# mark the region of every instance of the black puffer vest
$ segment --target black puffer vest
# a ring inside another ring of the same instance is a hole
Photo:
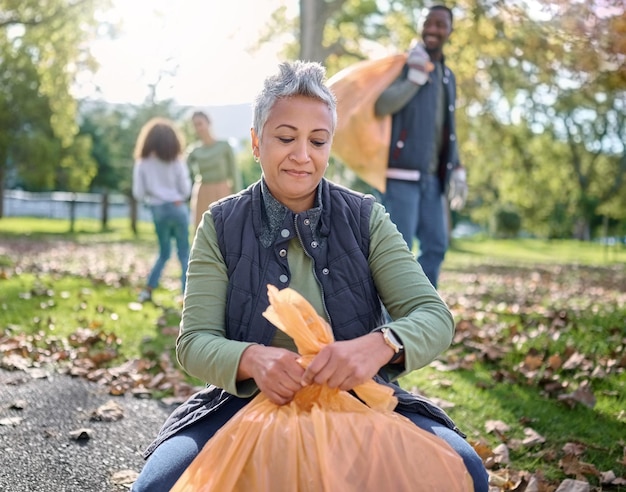
[[[368,263],[369,245],[369,221],[374,201],[373,197],[356,193],[322,179],[319,197],[322,205],[319,220],[313,220],[309,211],[297,214],[287,212],[274,240],[265,248],[259,238],[269,227],[263,213],[263,200],[260,182],[238,195],[214,204],[211,209],[221,251],[228,269],[229,283],[227,297],[226,330],[227,337],[235,340],[269,344],[277,329],[261,316],[268,306],[267,285],[271,284],[281,289],[289,286],[291,275],[287,261],[289,241],[297,237],[305,252],[313,261],[315,277],[322,290],[325,309],[337,340],[344,340],[362,336],[382,324],[381,306]],[[317,231],[311,229],[317,223]]]

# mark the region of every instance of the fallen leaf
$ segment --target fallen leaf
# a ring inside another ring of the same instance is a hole
[[[525,437],[522,442],[526,446],[533,446],[537,444],[541,444],[545,443],[545,438],[532,429],[530,428],[525,428],[524,431]]]
[[[19,425],[22,421],[23,419],[20,417],[9,417],[1,419],[0,420],[0,426],[15,426]]]
[[[596,403],[595,395],[591,391],[591,390],[585,387],[580,387],[571,393],[558,396],[558,400],[563,401],[567,403],[573,407],[576,403],[580,403],[590,408],[594,408]]]
[[[90,420],[95,421],[106,421],[108,422],[120,420],[124,417],[124,412],[122,407],[117,403],[112,400],[110,400],[102,405],[92,412]]]
[[[494,457],[494,461],[499,464],[510,464],[509,452],[508,447],[503,443],[502,443],[498,445],[493,449]]]
[[[594,465],[580,461],[575,455],[566,455],[559,461],[559,465],[563,470],[566,475],[575,475],[577,480],[584,479],[586,475],[600,476],[600,473]]]
[[[128,470],[121,470],[113,473],[111,477],[111,482],[117,485],[132,485],[136,480],[139,474],[136,471],[127,469]]]
[[[539,368],[543,365],[543,357],[540,355],[528,354],[524,359],[523,365],[527,369],[533,371]]]
[[[565,454],[568,455],[581,456],[587,448],[584,444],[578,443],[569,442],[564,445],[562,449]]]
[[[487,460],[489,457],[493,456],[493,451],[487,443],[483,441],[478,441],[476,442],[472,442],[471,444],[473,448],[483,461]]]
[[[615,473],[611,470],[608,471],[600,473],[600,482],[603,484],[612,484],[616,477]]]
[[[508,471],[504,470],[506,471],[501,471],[499,475],[496,471],[495,473],[489,472],[489,485],[492,486],[497,487],[502,490],[511,490],[512,483],[508,475]]]
[[[555,492],[590,492],[590,486],[588,482],[569,479],[565,479],[559,486]]]
[[[561,358],[559,354],[554,354],[548,358],[548,367],[554,370],[561,368],[563,363]]]
[[[563,370],[572,370],[577,369],[582,366],[585,361],[585,356],[575,351],[565,362],[562,367]]]
[[[22,410],[28,407],[28,403],[27,401],[22,399],[19,399],[12,402],[9,408],[17,410]]]
[[[69,434],[70,438],[77,441],[84,440],[88,440],[92,438],[94,433],[92,429],[86,428],[80,428],[69,432]]]
[[[485,429],[487,433],[495,432],[498,434],[504,434],[510,430],[510,426],[504,422],[497,420],[487,420],[485,423]]]

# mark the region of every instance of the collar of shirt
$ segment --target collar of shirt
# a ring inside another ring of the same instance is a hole
[[[288,208],[275,199],[269,190],[263,178],[261,181],[261,189],[263,200],[263,215],[264,220],[263,229],[260,238],[261,243],[264,247],[268,247],[273,244],[279,234],[286,216],[288,213],[292,213]],[[304,212],[309,219],[312,233],[314,238],[319,242],[318,226],[322,211],[322,199],[321,190],[321,182],[318,186],[316,201],[314,207]]]

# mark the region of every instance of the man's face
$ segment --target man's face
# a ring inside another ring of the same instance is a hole
[[[452,29],[451,21],[449,13],[444,10],[437,9],[429,12],[422,29],[422,38],[427,51],[430,53],[435,53],[442,52],[443,46],[448,39]]]

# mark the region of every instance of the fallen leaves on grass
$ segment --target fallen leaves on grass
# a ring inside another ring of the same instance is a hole
[[[572,408],[579,405],[593,409],[596,404],[595,383],[609,376],[622,375],[626,369],[626,335],[624,321],[615,317],[615,327],[593,326],[605,349],[596,352],[595,343],[586,344],[595,348],[591,354],[570,343],[563,343],[572,328],[576,328],[581,318],[589,319],[591,313],[600,319],[611,318],[611,311],[623,312],[626,301],[626,271],[623,267],[595,268],[568,266],[544,266],[513,272],[507,268],[481,266],[476,272],[443,274],[441,281],[443,295],[458,319],[453,346],[431,366],[439,371],[473,370],[478,362],[493,367],[492,382],[540,388],[542,395]],[[472,444],[489,470],[492,490],[506,491],[561,492],[613,490],[626,480],[613,470],[600,470],[582,459],[587,447],[579,443],[569,443],[560,452],[546,442],[546,438],[532,428],[532,421],[516,422],[525,426],[523,439],[512,439],[510,423],[493,420],[485,422],[485,432],[495,435],[500,442],[492,448],[481,437]],[[572,477],[560,482],[545,478],[539,469],[532,471],[516,471],[508,456],[511,450],[527,450],[540,462],[558,464],[565,475]],[[477,386],[488,389],[490,382],[477,381]],[[452,282],[457,282],[456,288],[445,288]],[[591,486],[590,479],[601,486]],[[617,416],[622,421],[625,413]]]
[[[595,383],[606,377],[621,374],[626,370],[626,337],[623,320],[617,320],[614,327],[605,328],[597,335],[608,349],[601,353],[588,353],[571,344],[561,344],[559,350],[546,348],[556,343],[533,343],[537,340],[561,342],[584,314],[591,313],[602,315],[603,311],[622,310],[626,303],[626,269],[622,266],[595,268],[571,265],[563,266],[505,267],[482,265],[467,271],[443,271],[440,281],[442,295],[455,314],[458,321],[453,346],[431,366],[440,371],[473,370],[478,361],[493,364],[492,381],[478,381],[477,386],[487,388],[494,382],[541,388],[542,395],[567,407],[583,406],[593,409],[596,403]],[[6,367],[25,370],[42,377],[48,365],[57,364],[67,372],[105,385],[113,396],[129,392],[137,396],[149,396],[161,391],[183,400],[194,390],[184,383],[182,375],[166,354],[129,361],[116,367],[110,367],[119,342],[113,335],[102,333],[99,326],[87,326],[87,331],[74,333],[74,343],[49,337],[6,336],[0,339],[1,364]],[[524,436],[519,440],[510,436],[511,424],[500,421],[485,422],[485,432],[496,436],[499,443],[492,447],[480,436],[471,443],[489,469],[491,491],[536,492],[569,492],[617,490],[626,484],[622,471],[601,470],[584,460],[586,445],[576,442],[568,443],[559,450],[545,442],[545,437],[534,430],[532,418],[521,419],[514,424],[523,426]],[[0,272],[5,277],[21,272],[79,275],[111,286],[136,285],[147,276],[151,260],[137,261],[137,247],[121,245],[93,245],[82,247],[65,242],[54,245],[25,243],[14,248],[15,269]],[[535,470],[518,470],[509,453],[528,449],[538,464]],[[541,469],[541,463],[557,464],[568,478],[560,482],[546,478]],[[53,299],[46,298],[45,286],[41,285],[22,295],[42,297],[42,308],[49,308]],[[622,470],[626,464],[625,447],[622,458],[614,464]],[[119,483],[135,479],[120,472]],[[453,403],[437,400],[443,407],[452,408]],[[626,411],[615,417],[622,422],[626,419]],[[601,484],[601,488],[590,486],[589,479]],[[141,309],[142,305],[130,303],[129,309]],[[441,387],[450,385],[442,380]],[[515,364],[509,363],[514,354]]]
[[[0,337],[0,367],[10,370],[23,370],[30,374],[47,374],[46,368],[89,380],[107,387],[110,394],[116,396],[130,393],[136,396],[150,396],[157,392],[182,400],[194,392],[196,388],[186,383],[184,375],[172,361],[168,353],[164,352],[152,358],[133,359],[116,366],[110,366],[110,362],[116,359],[121,341],[114,335],[89,329],[79,329],[66,340],[61,340],[56,337],[41,334],[31,335],[20,333]]]

